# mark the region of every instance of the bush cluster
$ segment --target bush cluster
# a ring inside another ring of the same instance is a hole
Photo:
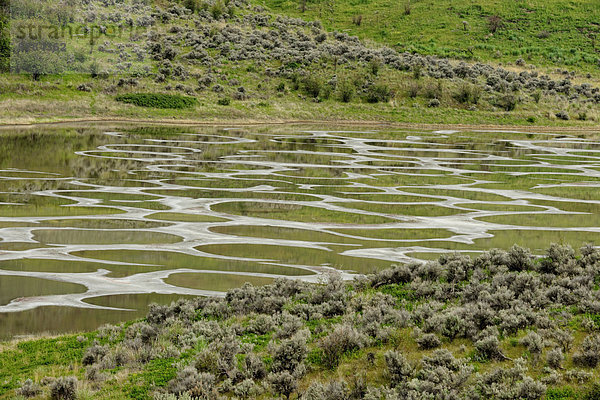
[[[120,102],[131,104],[142,107],[147,107],[167,109],[181,109],[193,107],[197,104],[196,98],[179,95],[175,95],[155,93],[130,93],[117,96],[116,100]]]

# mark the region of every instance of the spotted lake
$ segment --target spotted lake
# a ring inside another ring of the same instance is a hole
[[[427,260],[449,250],[474,254],[489,248],[507,248],[516,243],[540,253],[551,241],[579,246],[600,241],[600,142],[575,136],[537,133],[474,131],[424,131],[377,128],[355,131],[333,127],[282,126],[227,129],[214,127],[116,126],[81,126],[2,129],[0,139],[0,339],[34,333],[93,329],[104,323],[138,318],[151,302],[165,303],[187,295],[216,295],[247,282],[260,286],[282,276],[317,281],[322,274],[336,268],[349,277],[413,260]]]

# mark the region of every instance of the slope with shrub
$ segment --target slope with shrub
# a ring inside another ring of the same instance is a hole
[[[104,325],[97,333],[63,339],[75,345],[79,358],[57,357],[52,369],[38,359],[40,345],[54,342],[36,341],[7,344],[0,357],[6,399],[16,393],[34,398],[54,393],[78,379],[78,392],[82,398],[184,399],[267,398],[334,399],[594,399],[599,390],[600,340],[600,251],[590,246],[582,248],[579,256],[568,246],[552,245],[544,257],[536,259],[527,250],[516,246],[507,251],[491,250],[474,259],[458,254],[447,254],[435,262],[399,266],[346,283],[334,274],[319,286],[285,279],[264,287],[245,286],[229,291],[225,298],[201,298],[179,301],[169,306],[152,305],[146,319],[118,326]],[[29,367],[12,366],[9,361],[18,354],[33,359]]]

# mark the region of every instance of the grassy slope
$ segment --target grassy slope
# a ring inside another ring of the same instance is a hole
[[[299,6],[300,0],[253,0],[277,13],[283,13],[307,19],[320,19],[328,29],[342,31],[357,35],[362,39],[367,39],[388,44],[400,51],[413,51],[424,54],[496,62],[514,62],[520,57],[533,65],[575,69],[599,75],[600,39],[600,27],[598,23],[600,8],[595,0],[523,0],[515,1],[491,0],[308,0],[306,12],[302,13]],[[500,16],[503,26],[491,35],[488,22],[490,16]],[[363,16],[360,27],[353,23],[353,17]],[[410,15],[405,15],[405,7],[410,3]],[[465,30],[463,20],[468,24]]]
[[[406,81],[397,83],[398,96],[389,103],[370,104],[357,100],[347,104],[331,98],[318,103],[299,97],[303,91],[288,90],[284,93],[277,92],[276,87],[281,80],[260,77],[259,74],[245,72],[240,68],[231,68],[232,73],[254,94],[251,99],[243,101],[233,101],[227,106],[218,105],[219,94],[207,90],[198,96],[198,105],[189,109],[177,110],[139,107],[115,101],[115,94],[102,91],[102,86],[114,86],[119,77],[112,77],[105,81],[93,82],[99,89],[90,93],[76,90],[78,83],[91,82],[89,77],[70,76],[67,80],[51,76],[42,78],[40,82],[35,82],[24,76],[0,76],[0,108],[4,109],[0,116],[0,124],[64,121],[79,118],[97,119],[108,118],[159,120],[179,120],[247,122],[302,121],[358,121],[447,125],[490,125],[578,127],[595,128],[600,117],[595,107],[589,105],[584,108],[553,101],[543,104],[527,103],[510,112],[500,110],[480,109],[469,110],[465,105],[451,104],[437,108],[427,108],[428,99],[423,97],[411,98],[405,95],[403,86],[411,83],[410,74],[404,73]],[[162,86],[147,80],[135,89],[122,88],[118,93],[141,92],[163,92]],[[554,114],[559,109],[567,109],[574,117],[567,121],[557,119]],[[575,120],[577,113],[585,109],[588,116],[588,121]],[[262,89],[254,89],[257,81],[262,81]],[[454,100],[447,94],[449,104]],[[449,87],[448,93],[455,89]]]

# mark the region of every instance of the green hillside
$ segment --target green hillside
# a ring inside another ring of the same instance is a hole
[[[41,23],[44,36],[13,41],[10,62],[13,73],[0,75],[0,121],[4,123],[90,118],[184,119],[191,120],[360,120],[394,122],[448,124],[559,125],[596,126],[600,116],[597,105],[600,101],[597,60],[592,41],[596,11],[590,2],[561,7],[564,1],[524,9],[524,2],[480,6],[465,1],[433,2],[394,3],[383,0],[364,0],[356,4],[349,2],[307,2],[302,14],[303,3],[266,0],[265,8],[254,0],[52,0],[42,3],[26,0],[15,0],[11,5],[13,30]],[[50,38],[51,28],[73,33],[58,39]],[[488,62],[498,55],[512,63]],[[20,51],[40,47],[41,51]]]
[[[500,62],[514,62],[520,58],[535,65],[571,68],[576,67],[591,72],[599,72],[600,42],[600,8],[595,0],[519,0],[515,1],[491,0],[306,0],[305,12],[302,12],[303,0],[255,0],[257,4],[263,4],[272,11],[309,19],[320,19],[327,28],[343,31],[360,37],[388,44],[400,51],[407,51],[452,58]]]

